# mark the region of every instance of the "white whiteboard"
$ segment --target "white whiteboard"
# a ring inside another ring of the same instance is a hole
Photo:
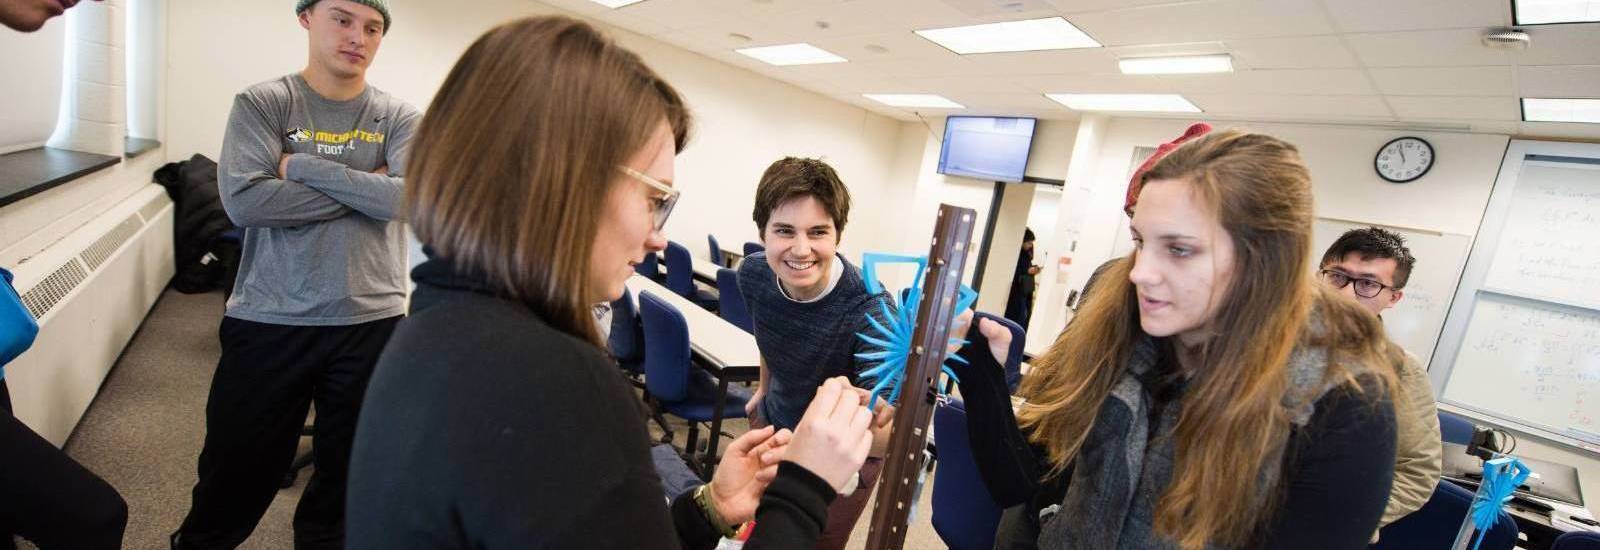
[[[1511,141],[1432,362],[1430,376],[1441,400],[1487,417],[1508,428],[1592,452],[1600,450],[1600,399],[1600,269],[1600,197],[1600,144]]]
[[[1464,403],[1475,403],[1539,428],[1600,445],[1600,426],[1595,425],[1600,413],[1600,313],[1489,293],[1480,295],[1473,308],[1472,319],[1444,394],[1446,400]]]
[[[1507,216],[1510,220],[1502,234],[1483,287],[1570,304],[1600,307],[1600,173],[1600,165],[1530,160],[1523,164]]]
[[[1420,231],[1319,217],[1315,222],[1311,266],[1318,270],[1323,253],[1338,237],[1348,230],[1374,226],[1398,233],[1403,237],[1416,262],[1399,303],[1382,314],[1385,329],[1391,340],[1426,362],[1432,355],[1445,322],[1451,300],[1455,293],[1471,244],[1471,236]]]

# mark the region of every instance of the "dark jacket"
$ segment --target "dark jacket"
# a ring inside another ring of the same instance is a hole
[[[455,275],[449,263],[431,259],[412,271],[418,285],[411,302],[411,315],[400,323],[373,372],[356,433],[348,484],[347,544],[350,549],[464,548],[711,548],[718,538],[687,493],[668,505],[651,461],[646,424],[633,403],[636,399],[612,362],[597,347],[551,327],[526,305],[495,296],[476,277]],[[798,466],[785,462],[763,499],[753,546],[810,548],[821,531],[833,490],[824,481]]]
[[[175,206],[174,215],[174,239],[176,272],[173,282],[175,289],[187,293],[207,292],[222,286],[232,286],[232,280],[227,278],[227,262],[214,262],[205,259],[206,253],[214,252],[220,236],[236,228],[221,205],[217,181],[217,165],[210,158],[197,154],[188,160],[166,164],[155,172],[153,180],[164,187]],[[221,258],[236,265],[238,249],[235,245],[230,249],[233,257]]]

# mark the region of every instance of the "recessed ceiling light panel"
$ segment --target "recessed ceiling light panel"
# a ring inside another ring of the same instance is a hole
[[[589,0],[595,3],[614,9],[623,7],[643,1],[644,0]]]
[[[1523,25],[1595,22],[1600,21],[1600,0],[1513,0],[1514,25]]]
[[[1600,99],[1522,98],[1523,120],[1531,122],[1562,122],[1585,123],[1600,123]]]
[[[942,96],[933,94],[862,94],[867,98],[890,106],[910,108],[964,109],[964,106]]]
[[[1232,57],[1227,54],[1177,56],[1167,57],[1140,57],[1119,59],[1119,68],[1123,74],[1136,75],[1183,74],[1226,73],[1233,72]]]
[[[1090,48],[1103,46],[1060,16],[1037,19],[913,31],[913,32],[956,53],[964,55],[970,54]]]
[[[1146,112],[1183,112],[1196,113],[1203,111],[1180,95],[1172,94],[1085,94],[1051,93],[1045,95],[1050,99],[1074,110],[1083,111]]]
[[[783,66],[796,65],[838,63],[847,62],[845,58],[806,43],[789,44],[738,49],[734,51],[742,54],[773,65]]]

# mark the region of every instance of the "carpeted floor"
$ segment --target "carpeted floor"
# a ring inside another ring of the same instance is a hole
[[[212,373],[220,351],[216,334],[222,311],[221,293],[186,295],[169,290],[165,292],[108,377],[65,448],[69,454],[112,484],[129,503],[129,520],[123,546],[129,549],[166,549],[168,536],[180,523],[189,506],[189,493],[195,480],[196,461],[204,436],[204,410]],[[305,471],[293,487],[281,491],[243,549],[292,549],[291,522],[295,505],[310,471]],[[932,480],[931,475],[908,535],[907,549],[943,548],[928,519]],[[853,535],[849,548],[864,548],[870,506]],[[731,421],[724,429],[733,434],[743,433],[747,425],[742,421]],[[684,426],[674,426],[679,448],[683,445]],[[302,439],[302,452],[309,446],[308,439]],[[651,432],[659,434],[653,422]]]

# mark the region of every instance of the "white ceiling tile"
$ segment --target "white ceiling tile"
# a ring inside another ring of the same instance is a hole
[[[1029,94],[1029,89],[1014,83],[1005,78],[985,78],[959,77],[912,77],[900,79],[903,83],[909,87],[907,91],[913,93],[935,93],[939,94],[966,93],[1002,93]]]
[[[1524,122],[1521,126],[1521,133],[1525,136],[1540,137],[1600,138],[1600,124],[1573,123],[1533,122]]]
[[[612,10],[591,0],[539,0],[541,3],[572,12],[580,15],[591,16],[608,11]]]
[[[1312,36],[1308,37],[1295,37],[1228,40],[1226,45],[1236,58],[1236,65],[1256,69],[1303,68],[1351,68],[1359,65],[1354,55],[1337,36]]]
[[[1175,89],[1170,83],[1158,77],[1125,75],[1118,73],[1104,73],[1100,74],[1045,75],[1011,76],[1011,81],[1024,88],[1038,93],[1174,93]]]
[[[825,2],[815,5],[808,5],[800,9],[754,15],[749,19],[765,26],[794,35],[800,40],[809,42],[849,35],[882,32],[886,30],[885,21],[879,17],[877,7],[870,1],[859,0],[851,2]],[[895,26],[901,25],[896,21]]]
[[[1506,26],[1511,24],[1510,3],[1504,0],[1331,0],[1323,3],[1342,32],[1380,32],[1410,30],[1465,28],[1481,29],[1487,27]]]
[[[1314,0],[1210,0],[1131,8],[1074,15],[1072,21],[1089,35],[1109,46],[1194,42],[1280,36],[1297,36],[1330,34],[1333,28]]]
[[[1050,100],[1041,94],[1031,93],[994,93],[978,91],[980,92],[953,93],[948,97],[971,108],[978,106],[994,111],[1005,110],[1014,112],[1025,111],[1032,112],[1057,110],[1062,108],[1060,104]]]
[[[1519,68],[1520,97],[1573,98],[1589,98],[1600,97],[1600,65],[1565,65],[1563,66],[1525,66]]]
[[[1532,26],[1525,29],[1531,36],[1531,43],[1526,50],[1515,52],[1513,56],[1517,63],[1523,65],[1600,64],[1600,23]]]
[[[970,65],[972,75],[1024,75],[1047,74],[1102,73],[1118,71],[1116,56],[1103,48],[984,54],[962,56]]]
[[[812,44],[851,59],[878,60],[901,58],[956,58],[960,56],[907,30],[896,30],[863,34],[813,37]],[[872,51],[873,45],[887,51],[882,52]]]
[[[1260,95],[1237,94],[1197,94],[1185,96],[1208,114],[1218,115],[1259,116],[1286,119],[1387,119],[1391,117],[1389,110],[1378,96]]]
[[[933,77],[956,76],[973,76],[974,72],[968,61],[960,56],[952,54],[947,56],[892,59],[864,62],[857,64],[863,69],[898,77]]]
[[[1219,41],[1208,41],[1204,42],[1112,46],[1104,49],[1117,58],[1173,56],[1223,54],[1230,53],[1226,45]]]
[[[1517,134],[1522,123],[1514,121],[1498,121],[1472,120],[1470,122],[1471,132],[1479,133]]]
[[[1510,96],[1516,92],[1512,67],[1506,66],[1483,66],[1479,67],[1434,67],[1374,68],[1369,71],[1381,92],[1388,95],[1491,96],[1495,95]]]
[[[1121,9],[1129,7],[1172,3],[1172,0],[1046,0],[1063,14],[1074,14]]]
[[[852,0],[850,1],[870,3],[879,16],[879,21],[893,22],[891,26],[908,29],[925,29],[1040,18],[1061,15],[1058,11],[1042,0],[1025,0],[1009,2],[996,2],[988,0]]]
[[[1214,93],[1318,95],[1374,95],[1378,94],[1360,69],[1310,69],[1306,70],[1252,70],[1233,73],[1160,76],[1180,92],[1197,94]]]
[[[642,2],[607,11],[600,14],[601,19],[608,19],[608,14],[618,14],[641,18],[659,26],[675,30],[697,26],[729,15],[726,11],[719,9],[710,2],[703,0],[647,0]]]
[[[1356,34],[1347,35],[1346,40],[1360,61],[1369,67],[1473,66],[1496,65],[1508,65],[1512,63],[1512,57],[1507,51],[1487,48],[1481,44],[1482,29],[1452,29],[1446,30]]]
[[[1463,119],[1498,120],[1520,120],[1520,107],[1516,99],[1508,96],[1498,97],[1456,97],[1434,96],[1391,96],[1386,98],[1399,117],[1406,120]]]
[[[724,15],[694,26],[676,30],[659,36],[671,39],[689,37],[694,42],[705,44],[714,44],[727,49],[785,44],[802,41],[799,36],[734,15]],[[749,40],[738,39],[735,35],[749,36]]]
[[[836,64],[802,65],[775,68],[782,79],[806,87],[813,84],[831,87],[837,90],[854,93],[875,92],[886,92],[890,90],[904,88],[905,84],[894,76],[854,63],[840,63]]]

